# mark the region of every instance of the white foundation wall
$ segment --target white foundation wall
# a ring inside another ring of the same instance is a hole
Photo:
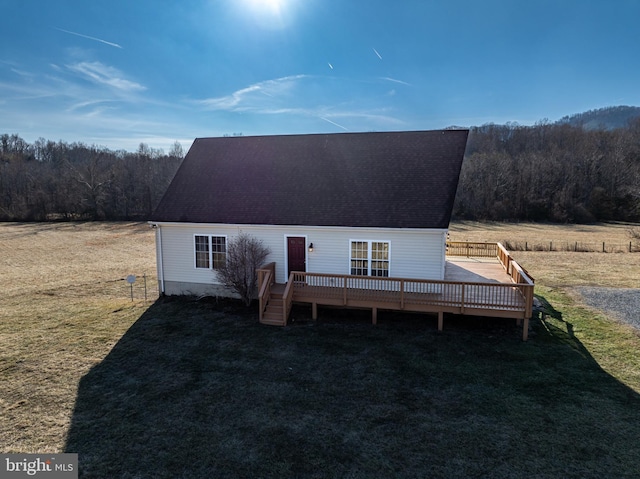
[[[390,243],[390,277],[440,280],[444,278],[446,229],[404,229],[292,226],[158,223],[156,233],[158,276],[161,292],[167,294],[208,294],[226,296],[231,294],[218,286],[214,270],[195,268],[194,235],[207,235],[226,236],[229,243],[242,231],[259,239],[271,250],[267,262],[276,262],[276,281],[281,284],[287,282],[287,236],[305,237],[306,243],[306,272],[337,274],[350,274],[350,246],[352,240],[386,241]],[[308,247],[313,242],[313,251],[309,252]]]

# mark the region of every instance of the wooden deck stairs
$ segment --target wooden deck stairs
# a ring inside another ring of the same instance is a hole
[[[283,318],[284,305],[283,302],[282,295],[276,295],[272,293],[268,303],[266,309],[260,322],[263,324],[278,326],[285,326]]]
[[[284,303],[283,299],[284,285],[280,284],[272,284],[271,290],[266,308],[260,321],[263,324],[278,326],[285,326],[286,324],[284,320]]]

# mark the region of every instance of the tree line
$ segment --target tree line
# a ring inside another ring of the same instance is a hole
[[[564,123],[540,122],[532,126],[490,124],[471,128],[454,208],[454,217],[458,219],[509,221],[543,221],[584,223],[598,221],[640,221],[640,118],[623,127],[611,130],[590,130]],[[40,138],[31,145],[17,135],[1,134],[0,139],[0,221],[91,220],[143,220],[148,218],[160,200],[185,155],[177,141],[168,154],[141,144],[136,152],[116,151],[80,143],[53,142]]]
[[[127,220],[148,218],[162,196],[184,156],[181,145],[176,141],[167,155],[142,143],[136,152],[116,151],[80,143],[53,142],[40,138],[31,145],[17,135],[1,134],[0,139],[0,221],[93,220]]]
[[[640,221],[640,119],[636,119],[623,128],[608,130],[589,130],[567,124],[540,122],[533,126],[507,125],[485,125],[471,129],[454,208],[454,217],[461,219],[512,221],[542,221],[584,223],[599,221]]]

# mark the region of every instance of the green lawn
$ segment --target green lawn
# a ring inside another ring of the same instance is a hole
[[[591,320],[568,302],[569,311],[541,323],[535,320],[532,340],[522,343],[519,329],[509,320],[447,319],[443,334],[436,331],[436,318],[381,314],[378,326],[371,326],[368,313],[320,310],[320,322],[311,322],[307,308],[293,310],[294,324],[283,329],[258,325],[255,308],[247,310],[232,303],[190,302],[186,300],[158,300],[130,328],[103,361],[81,379],[66,446],[67,452],[79,452],[81,477],[252,478],[389,478],[397,477],[588,478],[640,476],[640,395],[603,370],[572,330]],[[554,302],[570,299],[547,292]]]

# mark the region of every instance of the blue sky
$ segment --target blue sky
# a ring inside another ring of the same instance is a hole
[[[640,105],[640,0],[515,0],[453,1],[405,0],[201,0],[161,1],[139,0],[0,0],[0,133],[17,133],[30,143],[39,138],[94,144],[114,149],[135,150],[141,142],[166,151],[178,140],[186,150],[194,138],[237,133],[249,135],[432,129],[512,122],[528,125],[545,118],[554,121],[566,115],[611,105]]]

